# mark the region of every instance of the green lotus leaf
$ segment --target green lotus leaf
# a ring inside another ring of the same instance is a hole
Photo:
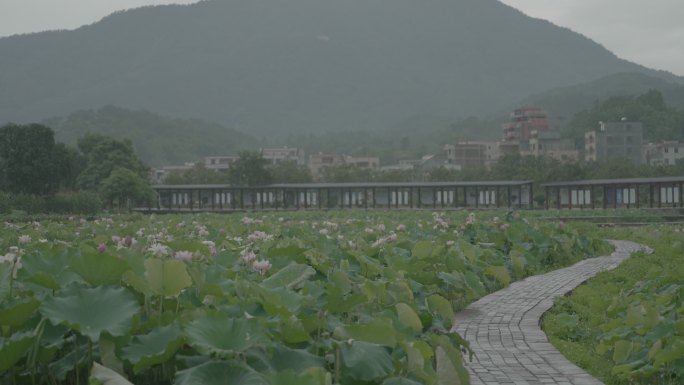
[[[621,340],[616,342],[614,346],[613,359],[614,363],[624,363],[628,359],[631,354],[633,346],[632,342],[624,340]]]
[[[34,337],[32,332],[14,333],[10,338],[0,338],[0,373],[11,368],[26,354],[33,344]]]
[[[292,316],[283,318],[280,323],[281,332],[282,340],[287,343],[294,344],[311,341],[311,337],[305,328],[301,320],[293,315]]]
[[[421,385],[422,383],[409,379],[405,378],[397,377],[393,378],[391,378],[384,381],[383,381],[382,385]]]
[[[101,365],[94,361],[93,364],[89,380],[89,385],[134,385],[120,374],[113,370]]]
[[[435,357],[437,364],[438,379],[441,379],[439,375],[439,362],[442,361],[442,367],[445,372],[445,376],[451,376],[453,371],[456,375],[455,382],[445,382],[450,383],[465,384],[469,383],[469,375],[463,363],[463,355],[461,351],[458,347],[465,345],[467,348],[467,343],[456,333],[452,333],[447,335],[432,335],[430,338],[435,349]],[[438,350],[442,350],[442,358],[438,354]],[[449,363],[445,362],[445,358]]]
[[[203,354],[208,355],[216,354],[223,356],[245,351],[251,347],[261,343],[264,339],[262,335],[252,320],[230,318],[221,314],[213,314],[197,319],[190,323],[186,329],[186,333],[190,344]]]
[[[175,385],[223,385],[227,384],[236,385],[268,385],[268,381],[260,374],[250,368],[223,361],[210,361],[202,364],[176,373]]]
[[[461,381],[456,369],[444,349],[439,345],[436,350],[436,369],[438,381],[439,385],[461,385]]]
[[[287,370],[285,371],[276,373],[271,376],[270,383],[272,385],[326,385],[329,383],[327,381],[330,376],[327,377],[323,376],[318,376],[313,374],[307,373],[301,373],[297,374],[292,370]]]
[[[3,299],[8,296],[10,288],[10,284],[12,272],[13,272],[13,268],[12,264],[8,263],[0,263],[0,299]]]
[[[94,286],[116,284],[120,282],[123,273],[130,269],[129,265],[126,261],[109,254],[92,252],[91,253],[85,252],[73,255],[70,259],[68,269],[80,275],[85,281]]]
[[[58,293],[56,296],[46,297],[39,311],[54,324],[64,324],[86,336],[95,342],[99,340],[100,335],[104,330],[113,336],[123,336],[129,332],[133,316],[139,311],[139,305],[131,293],[123,288],[116,288],[105,286],[93,288],[86,288],[80,285],[73,285]]]
[[[74,282],[82,281],[80,276],[75,273],[66,270],[69,263],[69,256],[67,252],[44,254],[40,252],[36,252],[22,256],[22,267],[18,272],[18,278],[24,281],[36,284],[53,290],[57,290],[64,286]]]
[[[122,349],[122,357],[132,363],[134,372],[137,373],[144,369],[154,365],[161,364],[171,359],[184,341],[180,327],[176,324],[158,328],[145,335],[135,336],[128,345]]]
[[[654,366],[659,367],[670,364],[678,360],[681,360],[684,355],[684,342],[680,339],[675,339],[665,348],[660,350],[654,354]]]
[[[274,348],[272,356],[269,362],[272,368],[277,371],[284,371],[290,369],[299,372],[312,368],[319,368],[324,367],[325,363],[323,358],[312,354],[305,350],[299,349],[292,349],[282,345],[278,345]]]
[[[484,273],[495,278],[502,286],[508,286],[511,281],[510,275],[506,267],[502,266],[490,266],[485,269]]]
[[[432,241],[425,240],[427,241],[420,241],[416,243],[412,250],[412,255],[420,259],[424,259],[429,257],[433,254],[434,244]]]
[[[413,331],[417,333],[421,331],[423,327],[420,319],[416,312],[408,305],[404,303],[399,303],[395,305],[397,313],[398,318],[400,323],[409,328]]]
[[[88,354],[88,345],[81,343],[73,348],[65,355],[56,360],[49,363],[48,368],[49,373],[61,381],[65,380],[68,374],[78,366],[82,365],[87,360]]]
[[[429,311],[438,316],[444,320],[447,321],[449,326],[453,324],[455,320],[455,314],[453,308],[451,304],[448,300],[441,296],[437,294],[433,294],[426,299],[426,303]]]
[[[40,301],[34,298],[27,298],[3,304],[0,308],[0,325],[5,325],[13,327],[20,327],[29,319],[40,306]]]
[[[333,335],[337,340],[344,340],[353,339],[390,347],[395,347],[397,343],[397,333],[394,329],[391,319],[379,318],[375,318],[367,324],[353,324],[340,326],[335,329]]]
[[[479,277],[471,271],[466,271],[464,274],[465,279],[468,287],[467,296],[469,300],[473,300],[481,297],[485,295],[487,291]]]
[[[290,264],[263,281],[262,286],[269,289],[287,288],[288,289],[296,288],[309,278],[317,273],[311,266],[300,264]]]
[[[192,285],[192,281],[190,276],[187,271],[186,264],[178,260],[163,260],[155,258],[149,258],[145,260],[145,277],[147,281],[150,293],[163,296],[176,296],[184,289]]]
[[[387,350],[382,346],[361,341],[354,341],[350,343],[346,342],[338,344],[342,358],[343,370],[344,375],[355,380],[364,381],[374,381],[385,377],[394,371],[394,368],[391,357]]]

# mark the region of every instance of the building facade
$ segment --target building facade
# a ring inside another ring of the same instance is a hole
[[[499,142],[473,141],[467,141],[465,142],[459,142],[455,144],[448,144],[444,146],[444,152],[449,165],[459,166],[462,169],[468,168],[489,166],[497,161],[499,157]]]
[[[549,130],[541,131],[533,130],[530,137],[527,150],[521,151],[521,155],[529,155],[537,157],[542,156],[548,157],[564,161],[576,161],[579,157],[579,151],[576,150],[574,140],[570,138],[561,138],[560,132],[553,130]]]
[[[309,155],[309,161],[308,165],[311,176],[315,179],[320,179],[323,175],[324,169],[326,168],[337,167],[345,164],[345,156],[338,154],[331,154],[320,153],[316,154]]]
[[[298,148],[293,148],[285,146],[286,147],[274,148],[261,148],[259,151],[260,154],[268,163],[273,164],[279,163],[285,161],[293,161],[300,165],[304,165],[306,160],[305,155],[303,150]]]
[[[641,122],[631,122],[624,119],[619,122],[599,122],[599,130],[590,131],[585,134],[585,160],[590,162],[593,161],[603,161],[611,159],[622,158],[627,160],[634,164],[643,164],[642,148],[643,142],[643,126]]]
[[[513,111],[510,116],[510,121],[503,126],[503,140],[509,142],[513,141],[524,142],[528,142],[532,135],[532,131],[537,131],[539,132],[549,130],[548,118],[546,113],[543,109],[536,107],[522,107]],[[522,147],[525,148],[524,144]]]
[[[654,165],[675,165],[679,159],[684,158],[684,144],[677,141],[664,141],[659,143],[650,143],[644,146],[644,161],[649,164]]]

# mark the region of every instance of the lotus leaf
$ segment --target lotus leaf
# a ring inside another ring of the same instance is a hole
[[[268,381],[260,374],[250,368],[229,362],[221,361],[210,361],[200,365],[184,370],[177,372],[176,377],[175,385],[223,385],[227,384],[244,385],[268,385]]]
[[[201,318],[197,319],[190,323],[186,329],[186,333],[190,344],[203,354],[210,355],[215,354],[221,356],[226,356],[245,351],[251,347],[263,342],[263,337],[252,320],[230,318],[221,314],[214,314]]]
[[[178,260],[164,260],[153,258],[148,258],[145,262],[145,277],[147,281],[150,293],[163,296],[176,296],[184,289],[188,287],[192,284],[191,278],[187,271],[186,264]]]
[[[91,371],[89,382],[90,385],[134,385],[124,377],[115,371],[99,364],[94,361]]]
[[[119,283],[124,272],[130,269],[128,263],[124,260],[112,255],[104,253],[102,254],[94,252],[89,253],[83,252],[84,253],[74,255],[70,258],[69,265],[70,270],[80,275],[85,281],[94,286],[114,284]]]
[[[41,302],[34,298],[28,298],[26,299],[18,300],[3,304],[0,308],[0,325],[5,325],[13,327],[20,327],[34,314],[35,310],[39,308]]]
[[[133,295],[123,288],[116,288],[105,286],[93,288],[87,288],[81,285],[73,285],[45,299],[40,309],[41,313],[54,324],[62,323],[88,337],[95,342],[99,340],[101,332],[105,331],[114,336],[121,336],[127,334],[130,328],[133,316],[138,312],[139,306]]]
[[[385,348],[379,345],[369,343],[361,341],[352,341],[351,343],[347,342],[343,342],[338,345],[341,353],[344,375],[356,380],[365,381],[373,381],[385,377],[393,372],[394,368],[391,357]]]
[[[397,334],[390,319],[376,318],[367,324],[352,324],[337,327],[334,331],[333,336],[337,339],[342,340],[353,339],[390,347],[395,347],[397,343]]]
[[[146,368],[154,365],[161,364],[171,359],[183,342],[183,337],[180,328],[176,323],[152,330],[149,334],[134,337],[128,345],[122,349],[122,357],[132,363],[134,371],[137,373]]]
[[[415,311],[408,305],[404,303],[399,303],[395,305],[397,313],[398,318],[400,323],[407,327],[416,333],[422,331],[423,326],[420,319]]]
[[[290,264],[263,281],[262,286],[269,289],[274,289],[285,288],[289,289],[296,288],[309,278],[317,273],[315,271],[311,266],[299,264]]]
[[[28,332],[14,333],[10,338],[0,338],[0,373],[11,368],[16,363],[26,354],[33,344],[34,337],[32,333]]]

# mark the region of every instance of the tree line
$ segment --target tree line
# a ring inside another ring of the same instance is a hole
[[[131,140],[119,140],[99,134],[86,134],[78,140],[75,148],[55,141],[54,132],[50,127],[38,124],[19,125],[8,124],[0,128],[0,212],[15,209],[31,212],[53,211],[62,212],[95,212],[104,207],[112,209],[128,208],[134,205],[147,204],[155,197],[149,182],[149,168],[136,156]]]

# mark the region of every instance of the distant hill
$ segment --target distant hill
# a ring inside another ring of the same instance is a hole
[[[137,111],[111,106],[107,106],[98,110],[87,110],[75,112],[64,118],[52,118],[42,122],[54,129],[57,140],[69,144],[75,145],[78,138],[89,132],[102,134],[114,137],[131,139],[138,156],[150,166],[172,165],[201,159],[205,156],[235,154],[241,150],[248,149],[255,150],[258,146],[257,140],[250,136],[219,124],[196,120],[166,118],[147,111]]]
[[[525,15],[494,0],[213,0],[185,6],[157,6],[116,13],[97,23],[71,31],[48,32],[0,39],[0,124],[6,121],[25,122],[52,116],[64,116],[76,110],[95,109],[111,104],[178,117],[199,117],[267,138],[285,137],[290,132],[381,129],[396,126],[416,116],[458,119],[503,109],[526,95],[558,87],[585,82],[618,72],[638,72],[678,82],[683,79],[622,60],[598,44],[574,32]]]
[[[561,128],[567,125],[574,115],[612,97],[625,96],[637,96],[651,90],[658,90],[662,95],[667,105],[676,109],[684,110],[684,85],[641,73],[621,73],[611,75],[592,81],[568,87],[557,88],[552,90],[531,96],[519,102],[515,106],[530,105],[542,107],[549,113],[551,124],[557,128]]]

